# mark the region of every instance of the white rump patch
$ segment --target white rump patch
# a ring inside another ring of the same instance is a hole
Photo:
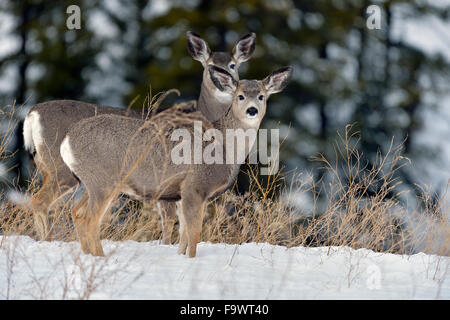
[[[214,94],[214,96],[219,102],[224,103],[232,103],[232,98],[233,98],[232,94],[221,91],[219,89],[215,89]]]
[[[24,145],[26,150],[30,152],[38,151],[37,148],[43,144],[42,131],[42,127],[40,123],[40,114],[36,111],[31,111],[25,118],[23,127]]]
[[[60,153],[62,158],[65,163],[70,169],[72,171],[74,171],[74,166],[76,163],[69,141],[69,136],[66,136],[61,144],[60,149]]]

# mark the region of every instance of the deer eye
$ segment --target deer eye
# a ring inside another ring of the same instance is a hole
[[[261,101],[265,98],[263,97],[265,96],[261,95],[257,98]]]
[[[235,68],[235,64],[230,64],[230,66],[229,67],[234,70]]]
[[[238,96],[239,100],[243,100],[246,98],[242,95],[240,95]]]

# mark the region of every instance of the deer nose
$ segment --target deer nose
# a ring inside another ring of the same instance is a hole
[[[247,115],[249,115],[251,117],[255,117],[257,115],[258,111],[258,109],[254,107],[251,107],[246,110]]]

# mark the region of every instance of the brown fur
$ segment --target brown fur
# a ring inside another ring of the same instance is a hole
[[[171,151],[178,142],[170,141],[171,134],[174,130],[182,128],[190,131],[192,137],[194,121],[202,121],[202,133],[209,128],[214,128],[222,132],[224,138],[223,155],[226,160],[226,129],[258,129],[265,112],[267,99],[270,94],[281,91],[288,82],[292,69],[281,69],[262,81],[250,81],[244,80],[237,83],[229,73],[219,68],[209,67],[208,72],[215,81],[220,74],[219,80],[229,93],[233,94],[233,101],[223,118],[213,123],[209,121],[199,111],[187,114],[178,111],[176,107],[166,110],[146,121],[113,115],[105,115],[82,120],[74,125],[67,135],[61,149],[65,146],[70,146],[70,157],[75,162],[69,162],[68,150],[64,149],[63,159],[85,186],[88,194],[88,202],[78,206],[73,212],[75,222],[83,251],[95,255],[103,255],[99,236],[100,222],[110,207],[111,203],[119,193],[125,193],[145,200],[156,199],[181,199],[180,230],[180,240],[179,253],[185,254],[187,249],[189,257],[196,256],[196,246],[200,239],[204,209],[208,199],[226,191],[236,177],[240,167],[240,163],[226,164],[224,159],[223,164],[174,164],[171,159]],[[249,122],[248,111],[252,107],[259,111]],[[237,97],[252,92],[244,101]],[[279,79],[274,85],[273,78]],[[261,94],[265,99],[258,99]]]
[[[72,189],[78,182],[61,159],[59,152],[60,144],[71,126],[82,119],[105,114],[112,114],[141,119],[147,115],[147,111],[122,109],[91,104],[79,101],[67,100],[57,100],[38,104],[29,110],[28,114],[35,112],[39,113],[42,131],[43,146],[35,147],[29,151],[35,154],[35,163],[43,178],[42,188],[31,198],[30,206],[33,212],[35,223],[40,239],[50,239],[50,232],[48,224],[48,212],[52,203],[66,192]],[[194,33],[188,32],[188,50],[195,59],[201,61],[204,66],[211,64],[230,70],[230,62],[235,62],[234,77],[238,79],[237,69],[240,63],[249,59],[254,51],[255,34],[250,34],[240,39],[233,49],[233,53],[223,52],[211,53],[206,42]],[[218,102],[214,96],[212,85],[208,75],[204,73],[199,102],[202,112],[207,116],[221,114],[216,110],[222,110],[229,107],[229,103]],[[176,217],[174,204],[162,202],[160,214],[162,218],[163,230],[163,242],[167,244],[171,242],[171,236]],[[208,58],[191,48],[194,42],[208,49]],[[210,107],[211,111],[205,108],[206,104]]]

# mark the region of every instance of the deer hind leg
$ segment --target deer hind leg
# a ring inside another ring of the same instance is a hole
[[[41,188],[36,194],[31,196],[30,207],[33,213],[34,224],[40,240],[51,240],[52,236],[49,220],[49,209],[52,203],[63,194],[78,183],[64,164],[58,164],[51,170],[36,160],[36,166],[38,170],[42,175],[43,181]]]
[[[176,202],[160,201],[158,204],[158,210],[161,217],[162,231],[162,240],[163,244],[171,244],[172,233],[173,231],[174,225],[176,221]]]
[[[73,197],[78,190],[76,187],[79,186],[78,182],[72,175],[64,177],[58,177],[54,194],[53,201],[47,206],[47,214],[50,218],[51,223],[49,229],[50,237],[54,239],[60,239],[65,237],[70,234],[70,218],[67,209],[71,207]]]
[[[187,250],[188,256],[192,258],[196,256],[196,249],[197,245],[200,240],[201,231],[202,229],[203,215],[205,200],[199,193],[191,190],[188,191],[182,192],[182,209],[183,223],[182,232],[185,233],[184,238],[185,239],[181,238],[179,252],[183,253],[182,251],[186,252],[186,237],[187,239]]]
[[[56,195],[55,183],[53,177],[49,174],[43,174],[43,183],[40,189],[36,194],[31,196],[30,207],[32,211],[35,229],[37,233],[40,240],[49,240],[49,231],[48,210],[50,203],[55,199]]]
[[[80,241],[83,252],[87,254],[91,254],[95,256],[104,256],[104,252],[101,244],[100,235],[100,230],[102,218],[110,209],[112,202],[112,197],[108,197],[98,194],[93,194],[89,193],[89,196],[85,193],[73,210],[72,214],[77,233]]]
[[[83,252],[89,253],[89,248],[86,241],[87,236],[86,231],[86,225],[84,217],[87,215],[88,196],[86,191],[78,202],[72,209],[72,219],[75,226],[75,229],[77,233]]]

